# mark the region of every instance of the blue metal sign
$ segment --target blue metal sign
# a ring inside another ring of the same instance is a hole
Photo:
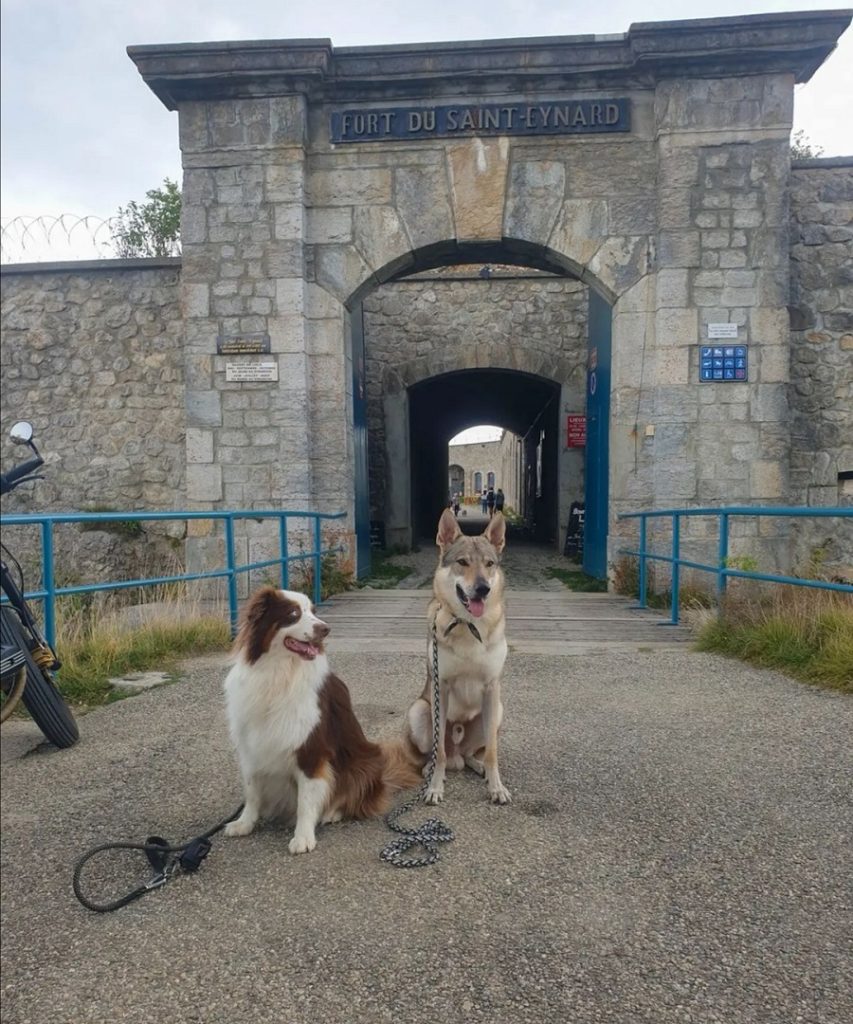
[[[701,382],[743,382],[748,380],[748,350],[746,345],[724,346],[700,346],[699,377]]]
[[[534,103],[468,104],[422,107],[358,108],[331,112],[330,142],[343,143],[462,136],[540,135],[625,132],[630,131],[630,100],[626,98],[612,99],[553,100]]]

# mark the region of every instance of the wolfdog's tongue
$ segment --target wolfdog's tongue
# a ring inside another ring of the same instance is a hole
[[[483,615],[485,603],[482,599],[473,598],[468,601],[468,610],[476,619]]]

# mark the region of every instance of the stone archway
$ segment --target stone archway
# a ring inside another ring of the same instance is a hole
[[[582,400],[585,377],[583,369],[562,360],[550,366],[550,374],[543,373],[540,358],[522,351],[496,358],[493,353],[481,351],[479,360],[461,352],[432,368],[418,358],[387,371],[382,403],[382,426],[379,441],[385,451],[381,471],[385,476],[382,516],[387,543],[407,547],[432,531],[443,499],[441,484],[449,439],[464,428],[487,421],[518,434],[526,462],[533,465],[540,429],[547,431],[547,484],[544,496],[530,496],[530,524],[534,535],[544,543],[556,544],[560,523],[567,519],[571,502],[583,494],[583,451],[563,451],[558,444],[560,411],[566,403],[566,395],[574,394],[573,402]],[[479,396],[469,405],[468,395]]]
[[[179,109],[184,171],[182,296],[185,328],[188,505],[252,503],[354,510],[355,407],[360,400],[354,313],[365,294],[402,273],[468,258],[505,261],[574,274],[612,305],[612,415],[609,420],[611,514],[637,506],[763,502],[777,504],[787,496],[791,441],[787,415],[788,353],[787,199],[793,85],[810,79],[849,23],[849,13],[826,11],[635,25],[625,35],[336,49],[326,40],[133,47],[130,52],[149,84],[171,109]],[[750,350],[750,378],[726,386],[702,382],[697,348],[716,324],[726,324]],[[275,380],[229,380],[217,342],[250,338],[268,339]],[[342,119],[356,112],[364,128],[347,138]],[[616,122],[601,117],[610,102],[621,112]],[[434,115],[443,130],[419,131]],[[769,541],[770,562],[785,547]],[[723,415],[738,428],[719,433]]]

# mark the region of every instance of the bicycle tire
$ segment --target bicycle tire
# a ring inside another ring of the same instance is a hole
[[[24,631],[17,616],[8,609],[3,608],[2,632],[5,642],[17,644],[26,657],[27,679],[21,699],[30,715],[47,739],[61,750],[76,744],[79,738],[78,726],[67,704],[58,689],[49,671],[41,669],[34,660],[27,644]]]

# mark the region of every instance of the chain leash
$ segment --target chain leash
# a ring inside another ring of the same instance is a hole
[[[435,621],[432,627],[433,656],[432,661],[433,699],[432,711],[433,725],[433,745],[424,780],[414,797],[394,809],[385,816],[386,826],[401,836],[387,845],[380,851],[380,859],[396,867],[413,868],[428,866],[439,860],[439,851],[436,844],[455,840],[454,832],[440,819],[433,817],[414,827],[408,828],[399,824],[398,819],[424,800],[431,783],[435,768],[440,739],[439,702],[440,698],[439,685],[438,646]],[[425,851],[425,856],[417,858],[402,856],[409,850],[419,844]]]

